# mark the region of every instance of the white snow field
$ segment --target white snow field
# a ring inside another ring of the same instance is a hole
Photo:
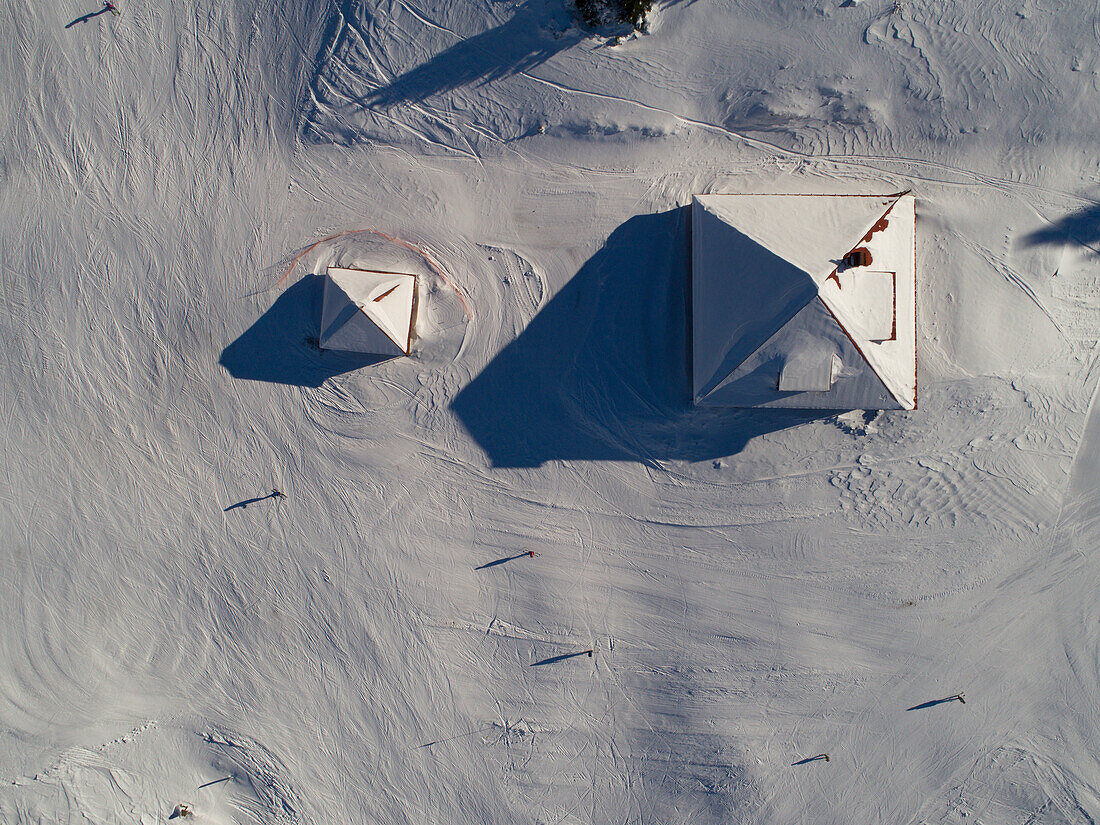
[[[1084,0],[681,0],[656,7],[647,34],[618,42],[577,29],[563,0],[148,0],[66,27],[99,1],[2,2],[0,28],[0,822],[156,824],[185,802],[204,823],[774,823],[1090,823],[1100,817],[1100,413],[1091,408],[1100,373],[1100,143],[1100,6]],[[881,414],[692,407],[688,211],[693,195],[712,193],[890,194],[910,189],[916,198],[918,409]],[[411,356],[385,361],[318,349],[321,278],[328,266],[416,274],[420,299]]]

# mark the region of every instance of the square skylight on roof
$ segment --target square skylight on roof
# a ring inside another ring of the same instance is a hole
[[[845,296],[851,324],[865,337],[872,341],[894,340],[896,333],[896,276],[895,272],[871,271],[859,267],[837,273],[841,294]]]

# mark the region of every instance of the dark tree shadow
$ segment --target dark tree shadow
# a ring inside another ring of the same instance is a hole
[[[321,278],[311,273],[286,289],[257,321],[222,352],[219,362],[234,378],[301,386],[318,387],[328,378],[388,360],[390,356],[322,350],[317,346],[320,318]]]
[[[529,0],[517,9],[511,18],[499,26],[463,40],[437,54],[428,61],[396,78],[388,85],[367,96],[362,102],[369,106],[385,108],[400,103],[421,101],[433,95],[476,83],[486,83],[533,69],[579,42],[584,35],[574,27],[556,37],[544,26],[556,12],[560,17],[560,8],[547,8],[561,0]]]
[[[1033,246],[1062,244],[1072,240],[1100,254],[1100,204],[1094,204],[1086,208],[1067,215],[1048,226],[1030,233],[1021,239],[1024,246]]]
[[[514,7],[511,17],[495,27],[454,42],[424,62],[390,79],[382,78],[376,61],[387,45],[374,35],[376,28],[394,23],[372,20],[377,4],[356,0],[334,0],[327,28],[313,61],[310,86],[313,98],[302,112],[300,123],[304,136],[312,142],[348,145],[371,140],[373,116],[391,120],[387,110],[401,104],[414,104],[459,88],[487,84],[521,73],[530,72],[593,35],[607,38],[629,34],[634,29],[626,23],[602,25],[595,30],[580,28],[573,0],[525,0]],[[452,133],[455,126],[421,111],[420,128],[441,136]],[[406,37],[416,37],[433,25],[421,17],[417,22],[409,21]],[[680,3],[690,4],[694,0],[665,0],[657,4],[665,8]],[[495,6],[508,7],[512,0],[496,0]],[[528,122],[527,137],[538,128]],[[415,115],[408,112],[399,116],[402,122]],[[428,31],[428,38],[436,43],[437,33]],[[522,124],[527,115],[516,112]],[[365,115],[367,123],[355,121]]]
[[[496,467],[536,466],[547,460],[705,460],[737,454],[754,437],[834,416],[836,411],[693,407],[690,388],[689,212],[687,207],[632,218],[614,231],[606,243],[550,301],[513,342],[509,343],[455,399],[451,408]]]

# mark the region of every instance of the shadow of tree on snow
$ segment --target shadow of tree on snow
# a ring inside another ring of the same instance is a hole
[[[468,85],[489,83],[502,78],[534,69],[560,52],[568,49],[583,39],[583,33],[573,28],[556,37],[543,27],[548,17],[547,0],[530,0],[517,8],[513,16],[501,25],[463,40],[437,54],[426,62],[394,79],[391,83],[367,96],[363,102],[368,106],[386,108],[400,103],[421,101],[431,96]]]
[[[1094,204],[1081,210],[1069,214],[1041,229],[1035,230],[1021,239],[1024,246],[1033,246],[1061,244],[1071,240],[1091,249],[1100,255],[1100,204]]]
[[[418,104],[434,96],[465,87],[488,84],[520,73],[530,72],[596,33],[580,28],[573,16],[574,8],[570,0],[526,0],[516,6],[506,21],[469,37],[432,30],[443,28],[416,13],[414,22],[401,17],[406,37],[416,37],[421,30],[432,43],[445,36],[456,40],[424,62],[391,79],[386,79],[378,58],[385,55],[386,43],[375,32],[398,24],[376,12],[375,6],[390,8],[377,1],[341,0],[331,14],[326,33],[315,57],[310,84],[312,93],[301,120],[303,132],[309,141],[347,145],[370,139],[379,125],[372,117],[392,118],[388,111],[402,104]],[[401,114],[402,122],[411,117],[421,131],[447,143],[451,124],[433,113]],[[625,23],[613,28],[619,35],[632,29]],[[694,0],[664,0],[665,7]],[[609,35],[612,28],[602,26],[598,36]]]

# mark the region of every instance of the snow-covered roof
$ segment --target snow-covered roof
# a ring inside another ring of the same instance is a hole
[[[323,297],[321,328],[319,343],[325,349],[392,355],[407,355],[410,349],[412,320],[415,294],[415,276],[408,274],[329,267],[326,274]]]
[[[842,366],[839,356],[828,348],[814,345],[802,347],[789,353],[779,373],[778,388],[780,392],[826,392],[830,390]]]
[[[911,194],[896,196],[733,195],[698,195],[693,202],[693,388],[696,404],[824,408],[913,409],[916,405],[915,301],[915,200]],[[867,251],[859,265],[846,265],[844,258],[856,249]]]

